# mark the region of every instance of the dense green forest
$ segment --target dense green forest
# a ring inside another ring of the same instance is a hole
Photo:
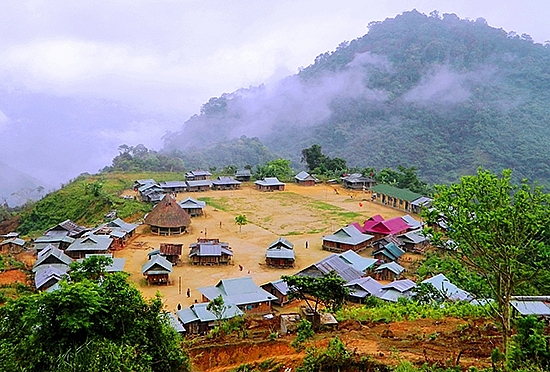
[[[316,143],[322,146],[329,157],[343,158],[350,167],[416,167],[421,177],[431,183],[455,182],[462,174],[473,174],[479,166],[498,172],[505,168],[512,168],[515,176],[549,184],[550,168],[547,163],[550,153],[547,143],[550,137],[549,114],[550,48],[532,41],[529,35],[510,32],[488,26],[484,19],[462,20],[453,14],[422,14],[414,10],[381,22],[370,22],[367,34],[350,42],[343,42],[334,51],[320,54],[311,65],[271,87],[253,87],[214,97],[204,104],[200,114],[189,119],[180,132],[167,135],[164,152],[175,152],[186,164],[197,163],[224,167],[228,158],[236,166],[257,165],[258,153],[291,159],[293,167],[300,164],[300,150]],[[254,137],[254,147],[245,152],[238,138],[244,135]]]

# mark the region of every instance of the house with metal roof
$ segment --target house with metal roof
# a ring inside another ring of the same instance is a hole
[[[209,178],[204,180],[192,180],[186,181],[187,187],[187,191],[192,192],[196,192],[209,191],[212,186],[212,182]]]
[[[203,214],[203,210],[206,206],[206,202],[197,200],[190,197],[189,197],[177,203],[182,209],[188,213],[190,217],[195,217],[204,215]]]
[[[208,302],[221,295],[225,303],[231,303],[237,305],[244,313],[267,313],[272,311],[272,302],[278,298],[256,285],[250,277],[240,277],[242,278],[226,279],[220,280],[216,286],[197,288],[202,295],[202,302]]]
[[[376,185],[376,180],[368,177],[364,177],[361,173],[355,173],[346,175],[340,179],[345,187],[350,189],[361,190],[370,189]]]
[[[110,236],[89,234],[81,238],[75,239],[75,241],[65,249],[65,253],[69,256],[74,259],[84,258],[86,254],[101,254],[108,253],[111,247],[113,240]]]
[[[209,180],[212,175],[210,172],[203,170],[194,170],[196,171],[187,172],[185,175],[186,181],[192,181]]]
[[[142,273],[146,278],[147,284],[169,284],[169,275],[172,271],[172,264],[161,255],[153,255],[142,267]]]
[[[422,281],[422,283],[428,283],[432,285],[446,300],[453,301],[470,301],[474,298],[470,293],[459,288],[449,280],[444,274],[439,274],[435,276]]]
[[[19,253],[23,250],[26,243],[26,241],[20,238],[16,237],[12,237],[5,240],[0,243],[0,253],[5,254],[9,253],[14,254]]]
[[[280,268],[294,267],[295,259],[295,253],[293,249],[294,245],[289,241],[281,236],[275,241],[271,243],[267,249],[266,254],[266,264],[269,266]]]
[[[183,247],[183,243],[160,243],[159,249],[159,253],[163,256],[170,262],[174,265],[177,265],[180,261],[180,256],[182,255]]]
[[[395,280],[399,279],[401,275],[406,269],[394,261],[386,263],[381,265],[374,270],[375,277],[379,280]]]
[[[344,252],[339,255],[341,259],[345,261],[357,270],[364,273],[370,272],[379,261],[376,259],[370,258],[366,258],[361,256],[352,250],[349,250]]]
[[[213,180],[212,183],[212,189],[215,190],[235,190],[240,189],[241,182],[229,176],[220,176],[216,178],[218,179]]]
[[[419,253],[424,253],[426,248],[429,244],[429,239],[423,235],[421,229],[416,231],[412,231],[402,234],[398,236],[403,245],[402,246],[404,250],[408,252]]]
[[[348,299],[353,302],[363,303],[365,299],[369,296],[373,296],[377,297],[380,293],[383,286],[378,281],[371,277],[363,277],[351,281],[345,284],[344,286],[349,288],[349,292]]]
[[[61,236],[41,236],[37,238],[33,241],[33,247],[37,252],[41,252],[44,249],[50,245],[52,245],[62,250],[64,250],[73,243],[75,239],[68,236],[64,236],[60,235]]]
[[[204,334],[216,326],[219,320],[216,315],[207,309],[208,303],[197,303],[187,308],[176,311],[176,315],[180,324],[182,324],[185,329],[187,335],[196,334]],[[221,320],[225,320],[244,315],[243,311],[233,303],[224,302],[225,307],[221,315]]]
[[[397,280],[383,286],[377,297],[384,300],[393,302],[397,302],[399,298],[410,298],[414,293],[414,289],[416,285],[412,280],[408,279],[404,279],[400,280]]]
[[[510,299],[510,304],[513,310],[513,315],[530,316],[528,315],[545,318],[547,319],[550,318],[550,296],[513,296],[511,300]]]
[[[288,285],[284,280],[280,279],[278,280],[266,283],[260,286],[263,289],[275,296],[277,299],[273,301],[276,305],[283,306],[289,302],[290,302],[289,297],[289,293],[290,293]]]
[[[266,178],[259,180],[258,179],[255,183],[255,188],[260,191],[284,191],[285,185],[286,184],[280,181],[279,181],[277,177],[266,177]]]
[[[411,202],[411,212],[416,214],[420,214],[423,208],[430,208],[431,204],[433,200],[432,198],[424,196],[421,196],[421,197]]]
[[[76,224],[69,219],[68,219],[50,228],[46,231],[44,235],[53,237],[56,236],[68,236],[74,238],[80,237],[84,233],[89,230],[85,227]]]
[[[50,288],[58,283],[66,276],[69,269],[69,266],[62,267],[58,267],[51,265],[47,265],[43,266],[39,266],[39,270],[35,274],[34,283],[35,281],[35,288],[42,291]]]
[[[346,259],[342,258],[340,254],[333,253],[318,262],[311,265],[298,272],[296,275],[301,276],[306,276],[318,278],[322,277],[332,271],[333,271],[345,281],[348,282],[363,277],[364,273],[353,266]]]
[[[394,243],[389,243],[383,247],[376,250],[372,253],[374,258],[382,262],[387,262],[398,261],[405,252]]]
[[[135,229],[140,225],[131,223],[126,222],[120,218],[116,218],[116,219],[107,223],[107,227],[108,226],[112,228],[117,228],[125,232],[128,236],[132,236],[135,230]]]
[[[303,171],[294,176],[295,181],[298,185],[307,186],[314,186],[317,182],[318,180],[313,176],[307,172]]]
[[[135,191],[138,191],[138,189],[144,186],[149,185],[153,185],[157,184],[155,180],[153,179],[143,179],[141,180],[135,180],[135,181],[132,187]]]
[[[180,334],[185,334],[186,330],[183,325],[178,319],[177,316],[170,312],[167,312],[166,315],[168,317],[169,323],[176,332]]]
[[[67,271],[68,271],[68,268],[73,261],[73,259],[67,255],[61,250],[53,245],[49,245],[40,251],[37,256],[37,259],[34,264],[32,271],[36,273],[41,267],[46,266],[50,266]]]
[[[242,170],[237,170],[235,174],[235,179],[242,182],[246,182],[250,181],[251,177],[251,171],[248,169],[240,169]]]
[[[162,189],[163,193],[172,193],[185,192],[187,188],[187,185],[185,181],[164,181],[166,182],[161,182],[157,185]]]
[[[228,243],[219,241],[219,239],[213,239],[199,238],[196,243],[190,244],[190,250],[189,257],[192,263],[196,265],[212,265],[229,264],[231,261],[234,253]]]
[[[380,184],[371,188],[372,194],[372,201],[411,213],[414,212],[411,203],[416,200],[422,197],[422,195],[411,191],[407,189],[402,189],[392,186],[384,184]]]
[[[417,220],[413,217],[408,214],[400,217],[409,225],[409,228],[411,230],[417,230],[422,228],[424,224],[423,223],[422,221]]]
[[[348,250],[352,250],[356,252],[360,251],[368,247],[374,236],[373,235],[365,234],[358,230],[356,226],[352,225],[349,225],[338,230],[333,234],[323,237],[322,242],[322,249],[334,252],[344,252]]]

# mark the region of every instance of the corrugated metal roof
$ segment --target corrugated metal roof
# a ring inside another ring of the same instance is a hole
[[[184,327],[173,313],[166,313],[167,316],[169,320],[170,325],[179,333],[183,333],[187,331],[186,330]]]
[[[550,316],[550,308],[547,304],[542,301],[527,301],[511,300],[510,302],[511,306],[515,309],[522,315]]]
[[[46,266],[38,270],[35,274],[35,286],[38,290],[40,288],[50,280],[54,279],[58,282],[65,276],[69,268],[67,266],[65,270],[59,267],[51,266]]]
[[[272,282],[270,283],[283,295],[287,295],[288,293],[288,285],[285,280],[280,279]]]
[[[401,216],[401,217],[406,224],[408,224],[411,229],[416,229],[422,227],[422,222],[415,219],[412,216],[408,215],[404,215],[406,216]]]
[[[114,220],[106,224],[110,227],[117,227],[124,231],[128,232],[132,232],[140,225],[136,224],[128,223],[121,219],[121,218],[117,218]]]
[[[357,245],[373,238],[373,236],[371,235],[361,233],[356,227],[352,225],[347,226],[342,228],[335,232],[334,234],[323,237],[323,240],[339,243],[349,244],[353,245]]]
[[[280,249],[268,249],[266,252],[266,257],[269,258],[275,258],[294,259],[295,255],[294,250],[290,249],[282,248]]]
[[[150,258],[142,267],[142,274],[148,272],[151,274],[160,274],[165,272],[170,273],[172,272],[172,264],[165,258],[159,254],[160,255],[155,255]]]
[[[411,205],[417,206],[421,206],[430,205],[430,204],[433,200],[434,199],[424,196],[421,197],[411,202]]]
[[[370,277],[366,277],[362,278],[359,278],[355,280],[349,282],[344,286],[353,288],[357,291],[359,287],[363,292],[364,292],[375,296],[379,294],[382,288],[382,284]]]
[[[37,272],[37,268],[43,264],[47,260],[52,260],[51,257],[53,257],[53,261],[60,264],[68,266],[73,262],[73,259],[64,253],[63,251],[52,245],[48,245],[38,256],[33,266],[33,271]],[[52,265],[52,262],[48,263]]]
[[[294,244],[289,241],[285,238],[283,237],[279,237],[278,239],[269,244],[268,249],[276,248],[277,247],[282,245],[283,246],[289,249],[293,249],[294,245]]]
[[[422,235],[420,231],[412,231],[407,233],[406,233],[399,236],[404,242],[409,242],[414,244],[418,244],[428,240],[427,236]]]
[[[331,255],[315,264],[313,265],[325,274],[334,271],[343,279],[347,282],[362,277],[363,273],[352,266],[345,261],[337,254],[331,254]]]
[[[226,303],[233,303],[237,305],[241,305],[276,300],[277,298],[256,285],[250,277],[242,277],[244,278],[224,279],[220,280],[216,286],[212,287],[208,287],[198,288],[199,292],[203,294],[207,298],[211,300],[221,295]]]
[[[350,264],[357,270],[363,272],[373,266],[378,260],[371,258],[365,258],[361,256],[352,250],[347,251],[342,253],[341,252],[340,257]]]
[[[242,183],[241,182],[236,180],[232,177],[226,176],[221,176],[211,182],[215,185],[239,185]]]
[[[13,244],[21,246],[21,247],[25,245],[26,241],[22,239],[18,238],[10,238],[6,240],[5,240],[0,243],[0,246],[8,244]]]
[[[390,196],[410,202],[414,201],[418,199],[423,196],[421,194],[415,193],[407,189],[402,189],[398,188],[385,184],[381,184],[371,187],[372,192],[377,193],[384,194]]]
[[[218,244],[201,243],[193,246],[189,255],[191,257],[198,255],[202,257],[211,256],[221,256],[223,253],[228,255],[233,256],[233,252],[228,249],[226,245]]]
[[[401,273],[406,269],[397,263],[392,261],[392,262],[387,263],[380,265],[377,269],[376,267],[375,272],[379,272],[384,270],[387,269],[396,274],[397,275],[401,274]]]
[[[459,288],[448,280],[443,274],[439,274],[431,278],[422,281],[422,283],[429,283],[433,285],[435,289],[439,291],[444,297],[454,301],[470,301],[474,297],[469,293]]]
[[[84,251],[88,250],[99,251],[107,251],[112,243],[113,239],[108,236],[102,235],[95,235],[91,234],[85,237],[76,239],[66,250],[71,252],[78,251]]]
[[[196,187],[205,186],[209,187],[212,185],[212,181],[210,180],[197,180],[195,181],[186,181],[188,187]]]
[[[262,186],[281,186],[286,184],[278,180],[278,178],[274,177],[267,177],[263,179],[256,181],[255,184],[258,184]]]
[[[373,252],[373,255],[379,254],[379,253],[383,254],[392,260],[396,260],[402,256],[405,252],[394,243],[392,242],[383,247],[383,248],[377,250]]]
[[[203,208],[206,206],[206,202],[197,200],[189,197],[177,203],[184,209],[188,208],[192,208],[194,209],[199,208]]]
[[[403,279],[401,280],[397,280],[383,286],[383,289],[394,289],[402,293],[407,291],[415,287],[416,285],[412,280],[408,279]]]

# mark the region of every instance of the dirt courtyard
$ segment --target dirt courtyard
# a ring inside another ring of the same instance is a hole
[[[329,234],[354,221],[362,222],[375,214],[380,214],[386,219],[405,214],[400,211],[371,202],[369,194],[361,191],[353,192],[337,186],[321,184],[309,187],[287,184],[284,192],[262,192],[255,190],[251,184],[243,184],[241,190],[227,191],[214,191],[178,194],[177,199],[182,200],[188,197],[206,200],[205,216],[192,218],[189,232],[183,235],[169,237],[146,234],[146,226],[140,226],[137,234],[123,250],[114,252],[114,257],[126,258],[125,271],[131,274],[130,278],[147,297],[152,297],[158,292],[162,295],[166,310],[175,311],[179,303],[183,307],[189,306],[196,300],[201,302],[201,296],[197,288],[216,285],[220,279],[250,276],[257,285],[278,279],[283,275],[291,275],[327,256],[329,252],[321,250],[322,237]],[[148,258],[147,253],[160,247],[160,243],[183,243],[183,252],[180,265],[174,266],[168,286],[146,285],[140,269]],[[189,245],[202,236],[228,242],[234,253],[232,265],[224,266],[196,266],[188,263]],[[293,243],[296,257],[295,267],[290,269],[276,269],[265,266],[265,253],[269,244],[282,236]],[[235,215],[244,214],[249,222],[240,229],[235,223]],[[188,287],[192,295],[188,298],[186,294]],[[240,272],[239,265],[244,268]]]

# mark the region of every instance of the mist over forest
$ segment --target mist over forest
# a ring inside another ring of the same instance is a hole
[[[431,183],[455,182],[461,175],[474,173],[479,166],[498,172],[505,168],[511,168],[517,177],[548,183],[550,178],[548,139],[550,135],[549,116],[550,49],[545,45],[537,44],[526,34],[521,35],[488,26],[484,19],[462,20],[453,14],[422,14],[414,10],[384,21],[369,23],[369,33],[350,42],[343,42],[333,51],[320,54],[311,65],[275,84],[251,87],[213,97],[202,106],[200,114],[187,119],[180,132],[166,134],[163,152],[176,154],[190,167],[223,166],[229,163],[239,166],[246,165],[237,148],[233,157],[228,152],[228,144],[242,136],[258,138],[274,155],[290,159],[299,168],[301,149],[319,143],[327,155],[344,158],[350,166],[383,168],[399,166],[417,167],[422,178]],[[224,157],[216,155],[217,148],[224,148]]]

